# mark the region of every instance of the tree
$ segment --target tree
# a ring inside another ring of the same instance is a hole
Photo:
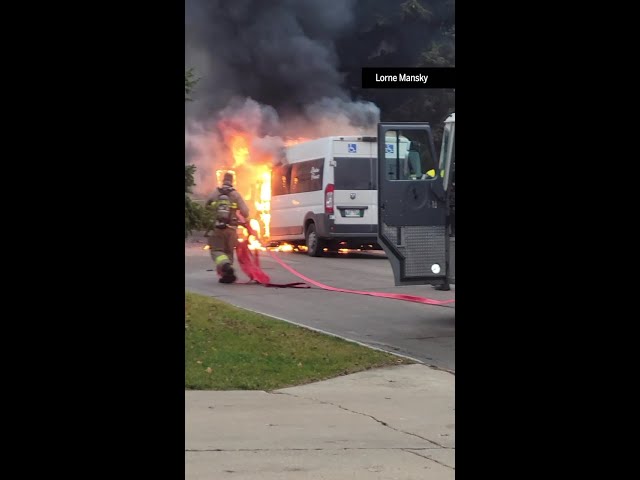
[[[194,72],[192,68],[185,71],[185,102],[190,101],[194,101],[190,97],[190,95],[193,91],[197,82],[199,81],[199,78],[195,78]]]
[[[419,0],[407,0],[400,5],[401,9],[401,17],[403,20],[412,19],[416,19],[429,20],[432,18],[433,14],[429,9],[425,8]]]
[[[196,169],[195,165],[185,165],[185,194],[189,194],[192,193],[192,188],[195,184],[194,176]]]
[[[193,230],[199,228],[203,223],[205,216],[204,209],[190,198],[189,194],[192,194],[192,189],[195,184],[194,176],[196,169],[195,165],[185,165],[185,239],[191,234]],[[189,95],[193,92],[195,85],[199,79],[196,79],[192,68],[185,71],[185,102],[192,101]]]

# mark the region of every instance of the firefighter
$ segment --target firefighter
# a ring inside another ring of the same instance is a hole
[[[225,283],[233,283],[236,279],[233,268],[234,250],[237,243],[237,229],[239,222],[236,212],[238,212],[247,220],[249,216],[249,209],[241,196],[233,187],[233,177],[232,173],[226,173],[223,178],[223,186],[218,188],[207,201],[213,208],[213,232],[209,238],[210,253],[215,263],[217,272],[220,277],[218,282]]]

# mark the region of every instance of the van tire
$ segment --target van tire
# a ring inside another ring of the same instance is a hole
[[[307,228],[305,236],[308,255],[314,257],[319,257],[323,255],[324,244],[325,242],[320,239],[317,234],[315,225],[314,223],[310,223]]]

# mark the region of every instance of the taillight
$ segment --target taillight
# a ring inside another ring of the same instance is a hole
[[[334,214],[334,184],[327,184],[325,191],[325,214]]]

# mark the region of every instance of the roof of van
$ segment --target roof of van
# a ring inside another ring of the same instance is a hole
[[[344,135],[346,136],[337,136],[325,137],[326,140],[339,141],[345,141],[356,142],[360,141],[371,142],[375,142],[378,138],[375,136],[368,136],[362,135],[358,136],[348,135],[350,136]]]
[[[289,148],[314,142],[340,141],[353,142],[370,142],[374,143],[377,142],[377,136],[354,136],[352,135],[348,136],[335,136],[323,137],[305,141],[295,144],[289,146]],[[406,141],[407,139],[403,137],[400,137],[401,139]],[[395,138],[395,136],[390,136],[387,138]]]

